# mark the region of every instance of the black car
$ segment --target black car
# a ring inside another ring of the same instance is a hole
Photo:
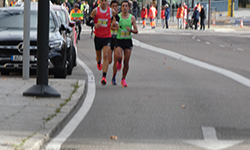
[[[68,68],[67,66],[68,72],[68,74],[71,75],[73,67],[75,67],[77,64],[77,49],[76,45],[77,35],[75,28],[75,22],[71,21],[69,16],[68,11],[64,6],[56,5],[50,5],[50,8],[54,10],[56,13],[58,17],[58,20],[60,24],[65,24],[63,25],[67,26],[67,30],[66,31],[62,31],[67,35],[67,48],[68,48],[67,52]]]
[[[11,72],[21,71],[22,69],[23,40],[23,29],[24,7],[8,7],[6,8],[0,8],[0,65],[0,69],[1,75],[7,75]],[[54,75],[55,78],[65,78],[67,75],[67,64],[68,66],[67,57],[67,45],[66,41],[68,36],[61,34],[60,30],[61,31],[67,29],[67,27],[63,25],[59,25],[55,12],[52,10],[50,10],[49,27],[49,45],[48,64],[49,74]],[[30,70],[35,71],[37,67],[36,60],[37,62],[37,13],[38,15],[37,5],[31,5],[30,26]]]

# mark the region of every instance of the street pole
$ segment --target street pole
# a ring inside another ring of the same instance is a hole
[[[208,28],[210,28],[210,23],[211,17],[210,19],[211,15],[211,0],[209,0],[209,4],[208,17]]]
[[[38,47],[37,54],[37,70],[36,85],[33,86],[23,93],[24,96],[28,96],[47,97],[60,97],[61,95],[53,88],[48,85],[48,60],[49,46],[48,48],[49,42],[49,23],[50,5],[49,0],[39,0],[38,3],[38,21],[37,38],[38,42],[37,47]]]
[[[5,0],[3,0],[3,7],[5,7]]]
[[[234,7],[233,8],[234,2],[234,0],[231,0],[231,17],[233,17]]]
[[[158,10],[156,11],[158,11],[157,16],[157,20],[159,19],[161,22],[161,10],[162,0],[157,0],[157,6]],[[157,22],[158,22],[159,21],[157,21]]]
[[[23,70],[22,68],[23,73],[22,76],[23,74],[23,79],[29,79],[29,71],[30,67],[29,69],[30,63],[30,0],[24,0],[24,22],[23,39],[24,39],[23,42]]]

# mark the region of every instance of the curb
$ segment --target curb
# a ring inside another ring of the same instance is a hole
[[[59,133],[59,132],[68,122],[71,118],[78,110],[82,104],[83,103],[82,96],[83,98],[86,94],[85,88],[86,88],[85,80],[78,80],[78,82],[77,82],[79,87],[76,91],[72,96],[70,101],[64,106],[62,107],[61,112],[57,114],[54,118],[46,123],[41,131],[38,131],[35,135],[28,139],[22,147],[23,149],[28,150],[40,150],[45,143],[46,143],[52,138]]]

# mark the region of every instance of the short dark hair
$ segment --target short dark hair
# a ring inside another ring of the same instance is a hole
[[[129,8],[130,6],[130,4],[128,0],[123,0],[121,3],[122,6],[122,3],[126,2],[127,3],[128,3]]]
[[[117,1],[116,0],[112,0],[110,4],[111,7],[113,3],[117,3],[115,4],[119,5]]]

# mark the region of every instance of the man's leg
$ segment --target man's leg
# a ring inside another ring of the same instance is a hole
[[[103,63],[102,67],[103,75],[101,82],[102,85],[106,85],[107,81],[106,80],[106,76],[108,68],[109,62],[109,58],[108,58],[110,50],[110,46],[106,46],[108,45],[104,46],[102,50],[103,52]]]
[[[118,50],[117,49],[116,47],[114,50],[114,57],[113,70],[113,74],[111,82],[112,85],[116,85],[117,84],[116,81],[117,67],[117,58],[116,54]],[[120,54],[119,51],[118,54]]]
[[[131,49],[125,49],[124,52],[124,65],[122,75],[122,82],[121,82],[123,86],[123,87],[127,87],[127,84],[125,80],[127,74],[129,69],[129,62],[131,54]]]
[[[78,40],[80,40],[81,28],[81,21],[78,25],[79,32],[78,35]]]
[[[101,62],[102,58],[102,51],[100,50],[96,50],[96,56],[97,66],[98,70],[102,70],[102,66]]]

